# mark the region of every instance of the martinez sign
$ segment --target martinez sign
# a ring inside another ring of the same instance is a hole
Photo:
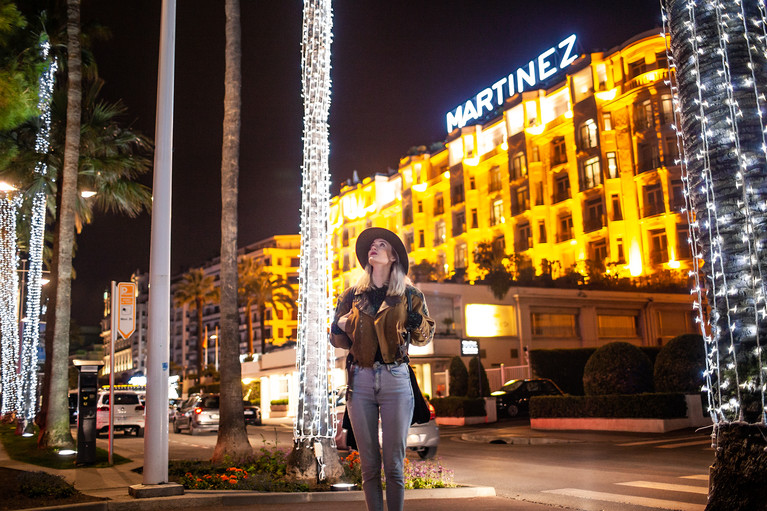
[[[573,51],[577,35],[572,34],[557,45],[550,48],[528,63],[525,67],[521,67],[507,76],[497,81],[489,87],[484,89],[475,96],[446,114],[447,128],[448,132],[461,127],[502,105],[505,99],[535,86],[538,82],[542,82],[564,69],[573,63],[579,57]]]

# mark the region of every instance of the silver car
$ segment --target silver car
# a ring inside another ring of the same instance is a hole
[[[421,459],[431,459],[436,455],[440,437],[439,430],[439,426],[437,425],[434,407],[427,401],[431,414],[429,422],[424,424],[414,424],[410,426],[407,436],[407,448],[418,453]],[[336,401],[336,445],[339,450],[348,450],[347,442],[347,430],[342,428],[342,422],[345,409],[345,387],[338,392],[338,397]],[[379,443],[382,442],[382,433],[379,420]]]
[[[180,433],[182,429],[187,430],[190,434],[194,435],[199,432],[210,431],[218,431],[219,425],[219,395],[215,394],[207,394],[203,395],[193,395],[178,407],[175,413],[173,424],[173,432]]]

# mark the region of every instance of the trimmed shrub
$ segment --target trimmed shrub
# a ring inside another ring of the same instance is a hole
[[[456,356],[452,358],[449,368],[449,392],[451,396],[466,396],[468,391],[468,373],[465,365],[461,357]]]
[[[583,396],[536,396],[531,398],[530,405],[530,418],[653,418],[660,419],[683,418],[687,416],[687,408],[684,394],[676,393],[648,393],[644,394]]]
[[[459,417],[482,416],[486,415],[484,399],[474,399],[458,396],[450,396],[442,398],[434,398],[431,402],[435,409],[435,412],[438,417]]]
[[[77,492],[73,486],[66,482],[62,476],[47,473],[40,471],[34,472],[23,472],[18,475],[19,492],[24,495],[31,498],[39,498],[44,497],[54,499],[65,498],[75,495]]]
[[[704,382],[703,372],[705,368],[705,351],[703,337],[698,334],[686,334],[674,338],[662,348],[655,362],[654,375],[654,382],[656,390],[660,392],[673,392],[696,393],[700,392]]]
[[[488,379],[484,368],[481,363],[478,364],[477,357],[470,358],[468,374],[468,389],[467,396],[471,398],[490,396],[489,380]],[[481,390],[479,387],[480,377],[481,379]]]
[[[583,395],[583,372],[587,361],[596,350],[596,348],[577,348],[575,349],[540,349],[530,350],[530,361],[532,372],[536,377],[552,379],[563,392],[573,395]]]
[[[653,366],[647,355],[641,351],[638,347],[626,342],[614,342],[605,345],[596,350],[589,359],[584,369],[583,384],[586,396],[618,394],[638,394],[653,391]]]

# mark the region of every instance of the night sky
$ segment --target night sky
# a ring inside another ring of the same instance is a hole
[[[334,40],[332,48],[330,138],[331,195],[337,195],[341,184],[356,170],[361,178],[395,167],[411,147],[445,140],[445,113],[573,33],[578,35],[578,53],[607,50],[646,30],[660,29],[660,9],[657,0],[606,2],[599,0],[522,2],[515,0],[456,1],[432,0],[334,1]],[[301,2],[297,0],[258,1],[242,0],[242,120],[239,201],[239,240],[241,246],[278,234],[298,233],[302,143],[302,107],[300,73]],[[219,0],[179,0],[177,4],[171,272],[176,274],[216,256],[220,248],[220,177],[224,83],[224,2]],[[130,111],[124,121],[148,136],[154,133],[161,0],[82,0],[82,21],[96,20],[110,28],[113,37],[94,48],[100,75],[106,82],[103,93],[106,100],[122,99]],[[102,294],[111,280],[126,281],[134,270],[149,271],[150,218],[147,213],[136,219],[102,214],[79,235],[73,286],[73,318],[81,325],[97,325],[103,310]]]

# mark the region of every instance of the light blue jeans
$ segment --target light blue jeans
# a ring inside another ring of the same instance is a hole
[[[407,434],[412,418],[414,400],[409,375],[407,363],[383,364],[376,362],[373,368],[354,367],[353,392],[347,405],[350,419],[360,455],[364,494],[368,511],[384,511],[381,477],[381,468],[382,456],[386,485],[386,498],[388,511],[402,511],[404,504],[404,463]],[[378,427],[380,413],[383,446],[379,444]]]

